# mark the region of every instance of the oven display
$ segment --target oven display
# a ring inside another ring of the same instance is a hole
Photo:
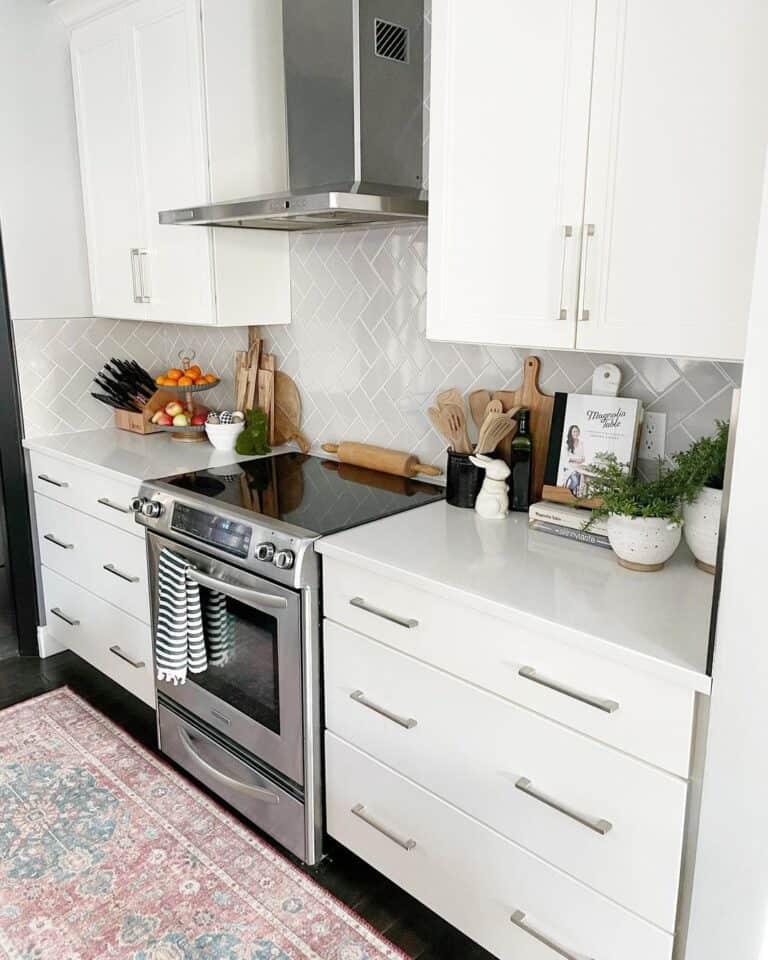
[[[250,525],[231,520],[178,503],[174,505],[171,529],[208,544],[240,558],[248,558],[252,532]]]

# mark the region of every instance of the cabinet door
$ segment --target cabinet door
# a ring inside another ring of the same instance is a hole
[[[90,276],[94,313],[101,316],[135,319],[147,318],[147,306],[141,301],[139,250],[145,246],[145,226],[141,213],[141,181],[132,58],[125,30],[125,14],[119,11],[73,31],[72,37],[72,61]]]
[[[573,347],[574,337],[596,0],[547,0],[543,4],[516,0],[487,0],[480,6],[460,0],[434,0],[433,9],[430,157],[430,232],[427,336],[433,339],[548,347]]]
[[[148,256],[145,265],[149,289],[149,319],[160,322],[215,324],[210,229],[159,225],[158,211],[207,202],[207,152],[203,95],[203,62],[200,34],[200,14],[198,0],[142,0],[127,8],[131,19],[129,31],[135,66],[141,165],[144,186],[143,209],[148,239]]]
[[[768,123],[764,100],[768,71],[764,49],[768,26],[768,7],[763,0],[736,0],[702,3],[697,0],[601,0],[598,9],[585,223],[594,229],[583,259],[583,290],[577,346],[592,350],[741,359],[754,261]]]

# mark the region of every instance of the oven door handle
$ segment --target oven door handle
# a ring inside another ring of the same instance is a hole
[[[265,803],[276,804],[280,803],[280,798],[277,794],[254,785],[245,783],[222,772],[203,758],[195,749],[192,740],[184,729],[180,727],[178,731],[181,742],[188,753],[199,766],[212,777],[230,788],[251,794]]]
[[[283,609],[288,608],[288,602],[285,598],[244,587],[213,577],[194,568],[189,568],[186,577],[202,586],[248,604],[257,604],[264,607]]]

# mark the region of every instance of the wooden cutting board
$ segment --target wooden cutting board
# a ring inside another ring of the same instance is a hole
[[[531,411],[530,428],[533,437],[533,475],[531,496],[533,503],[541,499],[548,449],[554,402],[554,396],[543,394],[539,387],[540,359],[534,356],[528,356],[524,363],[522,384],[517,390],[493,392],[493,398],[501,401],[504,412],[519,406],[527,407]],[[511,446],[511,437],[501,443],[499,451],[509,461]]]
[[[274,372],[274,444],[281,445],[295,439],[302,453],[307,453],[310,448],[309,443],[300,431],[302,410],[300,396],[295,382],[286,374],[279,370]]]

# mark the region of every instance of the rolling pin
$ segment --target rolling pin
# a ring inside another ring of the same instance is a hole
[[[322,445],[322,449],[329,453],[336,454],[341,462],[398,476],[411,477],[420,474],[431,476],[439,476],[443,472],[437,467],[420,463],[414,455],[368,444],[352,442],[343,442],[339,444],[326,443]]]

